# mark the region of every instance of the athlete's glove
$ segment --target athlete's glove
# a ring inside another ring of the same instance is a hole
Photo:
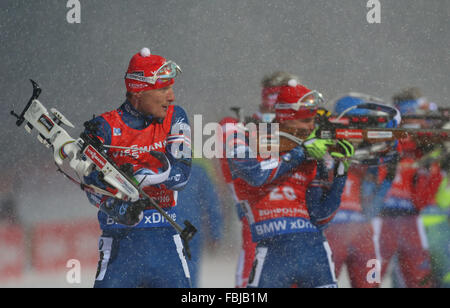
[[[355,150],[354,151],[354,146],[349,142],[345,140],[339,140],[336,144],[336,146],[339,150],[334,151],[330,153],[331,156],[336,159],[335,170],[335,175],[338,176],[342,176],[347,174],[349,168],[351,163],[349,159],[354,156]]]
[[[97,186],[98,187],[102,189],[106,189],[107,187],[106,183],[101,179],[100,172],[96,170],[93,170],[89,175],[84,177],[84,184]]]
[[[307,152],[310,157],[317,160],[321,160],[327,152],[328,151],[328,147],[334,144],[332,140],[328,139],[323,139],[317,138],[316,133],[317,129],[315,129],[306,140],[303,144],[303,145]]]
[[[99,209],[105,213],[109,216],[114,219],[117,223],[129,226],[136,226],[142,220],[143,216],[143,211],[145,207],[145,203],[142,199],[135,202],[127,202],[114,198],[108,198],[101,203]]]
[[[397,167],[400,160],[400,156],[397,152],[390,161],[386,165],[387,173],[385,177],[385,180],[392,182],[395,179],[396,175]]]

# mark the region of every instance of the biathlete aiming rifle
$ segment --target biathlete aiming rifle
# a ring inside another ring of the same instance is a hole
[[[439,143],[450,140],[450,130],[446,129],[396,128],[402,119],[398,110],[392,107],[378,103],[366,103],[355,106],[338,116],[332,116],[330,112],[324,109],[318,110],[318,130],[316,134],[319,138],[336,140],[343,139],[359,144],[360,143],[373,144],[411,138],[422,144],[426,143],[430,144]],[[280,137],[285,137],[280,139],[281,151],[288,149],[297,145],[308,137],[305,131],[291,129],[280,126]],[[353,109],[362,109],[374,111],[375,115],[367,115],[347,116],[344,114]],[[284,138],[291,142],[282,141]],[[378,112],[383,115],[377,115]]]
[[[366,103],[354,106],[346,110],[339,115],[334,116],[327,110],[322,108],[318,110],[317,119],[318,129],[315,135],[319,138],[336,140],[345,139],[359,146],[355,154],[356,160],[360,156],[362,160],[367,155],[356,155],[365,153],[367,148],[374,154],[377,152],[384,152],[390,150],[386,143],[393,142],[402,139],[412,138],[420,144],[428,144],[441,143],[450,140],[450,129],[444,129],[396,128],[401,123],[402,119],[399,111],[395,108],[384,104],[382,100],[366,95],[361,94],[366,102]],[[293,129],[280,124],[277,138],[272,131],[258,137],[258,150],[261,150],[261,144],[267,153],[275,151],[283,152],[288,151],[304,142],[309,135],[309,131],[297,129]],[[245,124],[255,121],[244,117],[241,108],[235,107],[230,110],[235,112],[239,120]],[[448,114],[443,114],[439,116],[432,115],[429,120],[438,120],[443,121],[448,118]],[[346,113],[355,109],[365,110],[365,115],[349,115]],[[339,152],[339,148],[334,148],[331,146],[330,150]],[[426,114],[423,118],[428,119]],[[414,116],[406,118],[417,118]]]

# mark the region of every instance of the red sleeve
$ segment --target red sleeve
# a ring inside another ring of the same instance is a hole
[[[435,197],[439,188],[441,182],[443,178],[440,168],[438,164],[433,164],[428,170],[422,169],[417,172],[417,178],[414,189],[413,201],[416,207],[419,211],[427,206],[435,204]]]

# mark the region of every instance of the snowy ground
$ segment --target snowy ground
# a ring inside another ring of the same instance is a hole
[[[0,287],[5,288],[88,288],[92,287],[96,270],[93,266],[89,268],[82,268],[81,273],[81,283],[69,284],[66,279],[66,271],[43,274],[39,274],[30,272],[25,275],[20,279],[14,279],[7,282],[0,280]],[[203,266],[201,270],[200,287],[205,288],[227,288],[234,287],[235,262],[230,262],[232,259],[237,260],[237,255],[224,256],[220,257],[216,255],[205,255]],[[339,278],[339,288],[348,288],[349,284],[348,277],[344,270],[343,274]],[[382,285],[383,288],[390,287],[390,280],[386,279]]]

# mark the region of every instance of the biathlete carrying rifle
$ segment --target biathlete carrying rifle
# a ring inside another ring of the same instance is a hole
[[[188,243],[197,230],[187,220],[183,229],[176,221],[176,208],[177,190],[183,189],[189,178],[191,162],[190,128],[186,113],[181,107],[173,105],[175,98],[173,90],[174,79],[181,71],[177,64],[158,55],[151,54],[149,48],[144,48],[132,57],[125,76],[126,100],[118,109],[104,113],[85,124],[85,130],[76,141],[60,125],[74,126],[59,112],[53,108],[49,112],[37,99],[41,90],[33,80],[33,95],[21,114],[12,113],[17,119],[18,127],[25,122],[25,127],[30,133],[34,127],[38,132],[38,139],[44,144],[53,149],[55,162],[61,166],[66,158],[81,180],[80,186],[86,191],[89,201],[99,208],[98,219],[103,233],[99,240],[100,258],[94,287],[190,287],[189,268],[185,257],[188,253]]]

